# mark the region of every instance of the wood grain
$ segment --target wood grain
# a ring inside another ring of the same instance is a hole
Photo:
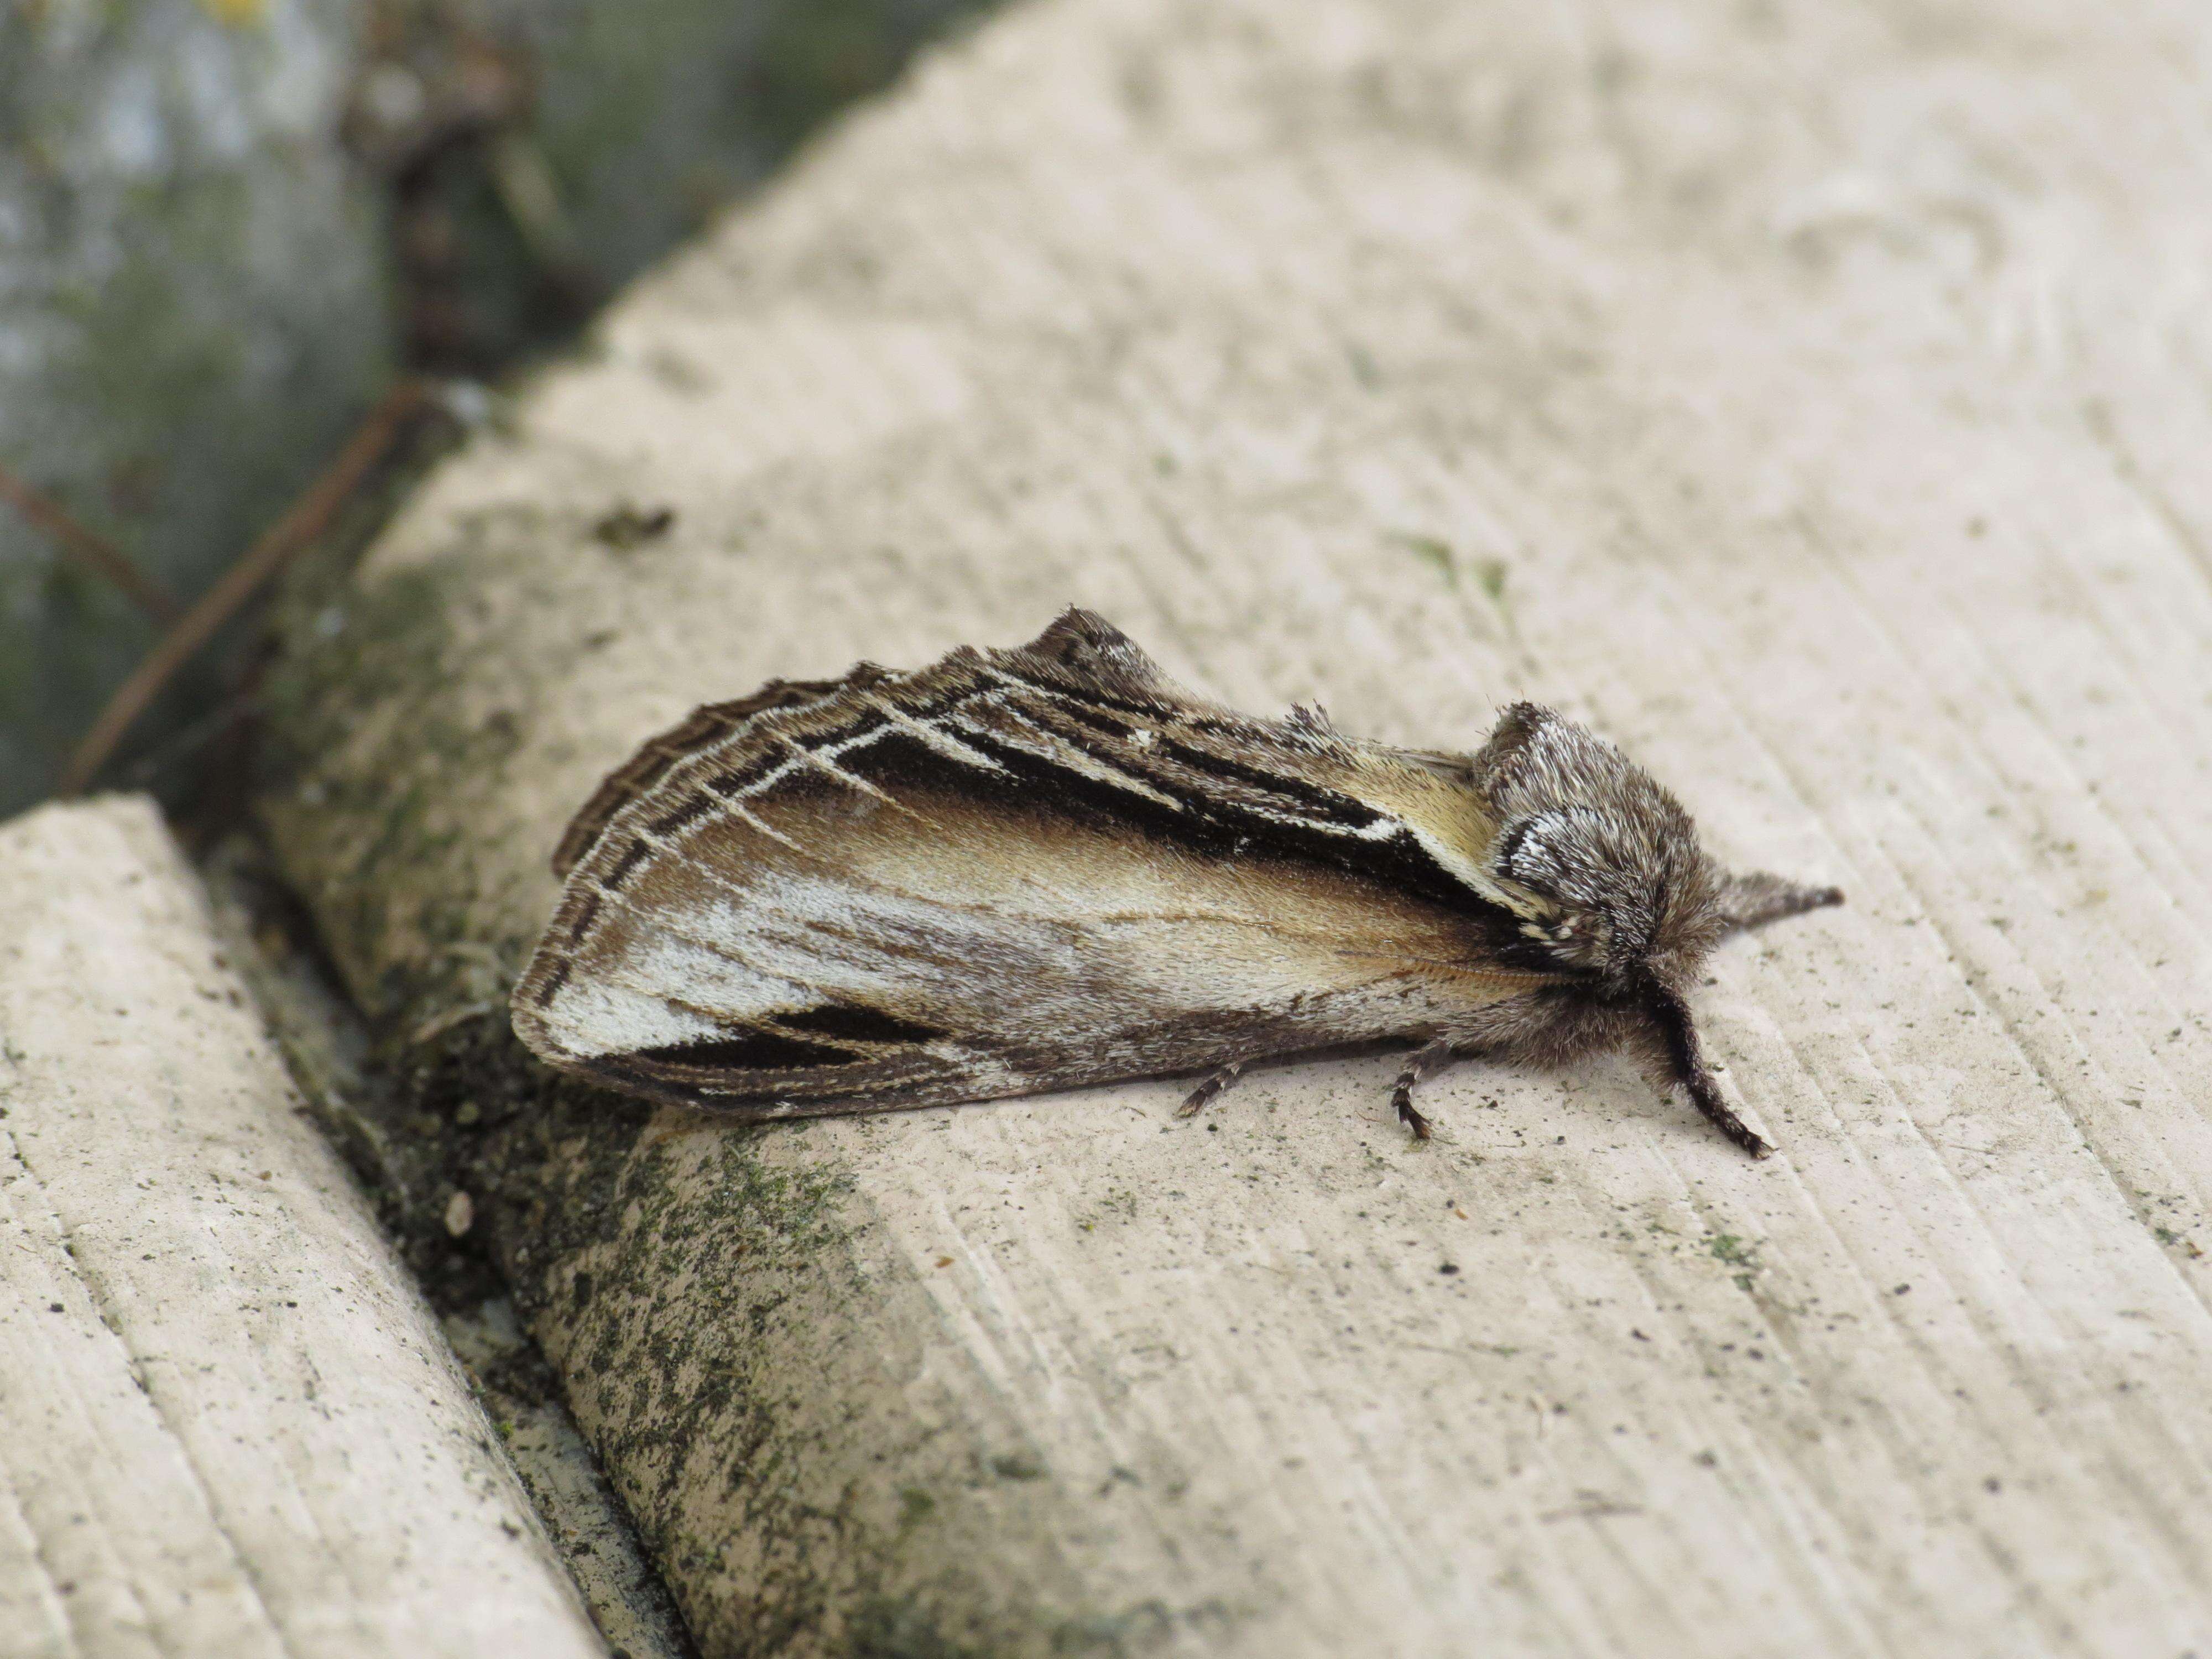
[[[980,1650],[1259,1655],[2170,1655],[2212,1650],[2212,218],[2206,14],[2150,0],[2083,9],[1990,0],[1514,8],[1047,0],[944,52],[607,315],[590,357],[535,381],[512,422],[439,472],[345,586],[302,593],[285,664],[268,819],[360,996],[410,1030],[495,1004],[554,897],[543,859],[605,771],[702,700],[1029,634],[1071,599],[1111,616],[1188,684],[1255,711],[1317,696],[1345,728],[1418,746],[1465,747],[1513,696],[1550,702],[1618,739],[1680,793],[1723,860],[1836,879],[1853,904],[1722,955],[1696,1000],[1711,1046],[1783,1157],[1753,1166],[1611,1066],[1555,1078],[1462,1068],[1427,1093],[1437,1141],[1408,1147],[1376,1111],[1386,1059],[1256,1073],[1195,1127],[1173,1123],[1174,1086],[732,1133],[563,1097],[511,1139],[494,1220],[575,1405],[714,1653]],[[591,531],[623,501],[675,513],[649,548],[609,550]]]
[[[216,945],[201,890],[148,801],[113,797],[32,812],[0,829],[0,1650],[9,1659],[109,1659],[156,1655],[359,1659],[513,1653],[568,1659],[605,1654],[439,1330],[335,1157],[307,1123],[242,981]]]

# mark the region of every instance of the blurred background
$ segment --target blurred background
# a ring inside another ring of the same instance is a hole
[[[0,29],[0,817],[46,796],[107,701],[171,626],[324,471],[386,392],[409,374],[493,383],[570,337],[622,282],[763,179],[840,106],[885,83],[918,46],[974,15],[981,0],[5,0]],[[234,620],[161,686],[97,771],[98,784],[154,788],[179,805],[251,707],[247,631]]]

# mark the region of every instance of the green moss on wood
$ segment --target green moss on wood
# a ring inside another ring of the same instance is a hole
[[[264,786],[261,801],[293,878],[309,896],[337,964],[364,1007],[406,1036],[465,1014],[501,1006],[526,942],[513,918],[512,873],[489,876],[477,857],[485,824],[501,821],[500,797],[520,741],[512,710],[465,711],[454,689],[482,641],[454,623],[468,612],[476,575],[459,558],[408,567],[372,583],[305,583],[289,597],[281,650],[264,678]]]

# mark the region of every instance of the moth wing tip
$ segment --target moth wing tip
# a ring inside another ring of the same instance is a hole
[[[535,950],[507,999],[510,1028],[526,1049],[543,1062],[558,1066],[574,1064],[576,1055],[562,1040],[548,1015],[552,996],[545,988],[550,982],[556,992],[567,976],[554,980],[559,968],[541,951]]]
[[[535,988],[534,977],[527,974],[514,987],[507,1001],[509,1024],[518,1039],[533,1054],[542,1055],[549,1037],[538,1010],[531,1005]]]

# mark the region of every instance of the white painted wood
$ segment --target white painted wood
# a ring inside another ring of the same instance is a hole
[[[0,1654],[13,1659],[106,1659],[123,1656],[410,1659],[422,1656],[596,1656],[606,1651],[550,1553],[437,1327],[331,1152],[307,1123],[252,1001],[211,932],[201,889],[146,800],[113,799],[40,810],[0,827]]]
[[[293,766],[267,804],[283,854],[363,1000],[427,1037],[495,1000],[554,893],[543,857],[602,772],[700,699],[1030,634],[1070,599],[1099,608],[1197,685],[1256,709],[1317,696],[1350,731],[1471,746],[1510,696],[1545,697],[1617,737],[1687,799],[1724,856],[1845,886],[1851,905],[1723,951],[1698,1004],[1730,1085],[1783,1155],[1756,1166],[1611,1065],[1551,1077],[1466,1066],[1430,1093],[1437,1141],[1414,1147],[1387,1121],[1388,1059],[1255,1073],[1198,1126],[1175,1122],[1176,1084],[744,1135],[550,1103],[488,1206],[549,1351],[712,1652],[836,1653],[856,1644],[1270,1656],[2171,1656],[2212,1653],[2212,13],[2154,0],[1450,6],[1391,0],[1046,0],[944,54],[608,315],[592,353],[522,393],[511,422],[440,471],[346,585],[304,603],[276,687]],[[665,537],[623,548],[593,532],[623,502],[675,511]]]

